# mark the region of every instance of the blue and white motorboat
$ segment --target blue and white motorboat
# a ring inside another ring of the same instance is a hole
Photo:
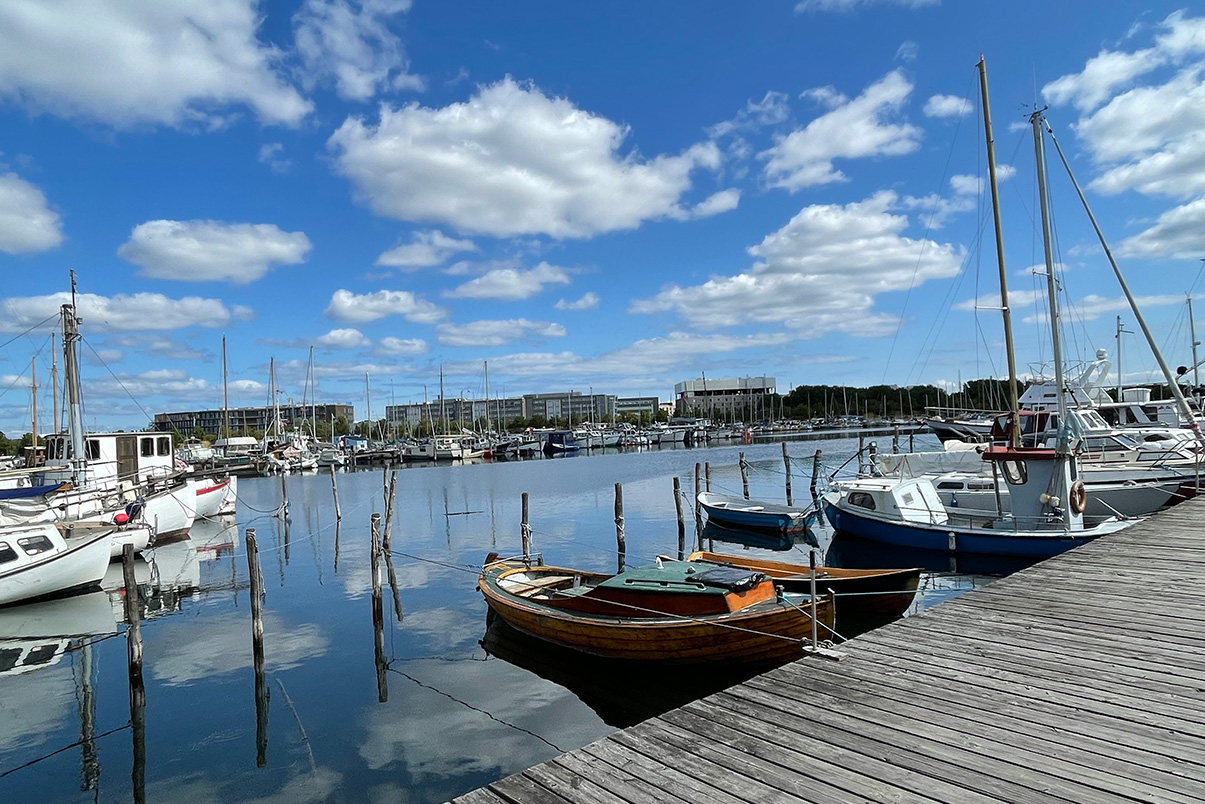
[[[785,505],[702,491],[697,496],[697,501],[706,513],[710,522],[729,528],[750,528],[762,531],[776,531],[786,533],[796,533],[804,531],[810,523],[811,511],[806,508]]]

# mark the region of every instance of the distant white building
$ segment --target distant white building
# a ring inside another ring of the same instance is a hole
[[[674,388],[676,414],[683,416],[706,417],[716,421],[731,420],[751,421],[762,418],[766,409],[766,398],[777,393],[775,378],[760,376],[739,378],[703,378],[677,383]]]

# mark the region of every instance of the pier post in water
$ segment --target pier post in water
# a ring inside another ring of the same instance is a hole
[[[895,425],[894,429],[892,445],[892,450],[893,454],[899,454],[899,447],[900,429],[898,425]]]
[[[858,467],[858,474],[861,475],[864,473],[864,461],[863,456],[865,448],[864,435],[860,433],[858,437],[858,451],[857,455]]]
[[[397,469],[391,471],[387,492],[385,522],[384,526],[382,543],[384,552],[389,552],[391,541],[391,533],[394,516],[394,512],[396,493]]]
[[[621,483],[615,483],[615,500],[614,507],[617,543],[617,572],[624,572],[626,565],[626,547],[622,487]]]
[[[785,473],[785,480],[786,502],[788,506],[793,505],[791,472],[790,459],[787,448],[787,444],[785,440],[782,443],[782,450]]]
[[[685,528],[679,476],[675,475],[673,478],[673,489],[675,501],[676,515],[678,534],[678,549],[677,556],[678,560],[683,560],[685,553]]]
[[[747,465],[744,452],[739,452],[739,465],[742,481],[744,499],[749,500],[749,491]]]
[[[134,570],[134,546],[126,543],[123,547],[122,561],[123,579],[125,591],[125,613],[128,626],[127,635],[128,649],[129,695],[133,757],[131,780],[135,804],[142,804],[145,800],[145,691],[142,674],[143,648],[140,627],[139,597]]]
[[[702,551],[703,543],[702,531],[703,533],[701,504],[699,503],[698,498],[701,489],[700,464],[696,462],[694,472],[694,487],[695,495],[694,514],[696,534],[696,538],[698,545],[698,549]]]
[[[821,457],[822,451],[817,449],[814,455],[811,479],[810,484],[810,494],[813,501],[813,505],[819,506],[818,497],[818,479],[821,467]]]
[[[530,555],[531,549],[531,531],[529,523],[529,493],[523,492],[521,498],[521,529],[522,551],[524,563],[530,567],[531,561]]]
[[[380,537],[381,515],[374,512],[371,516],[371,547],[370,560],[372,580],[372,593],[371,602],[374,633],[374,660],[377,672],[378,694],[378,701],[382,703],[388,701],[387,678],[387,663],[384,650],[384,624],[380,569],[381,546]]]
[[[380,540],[381,514],[373,512],[371,516],[371,541],[370,564],[373,600],[380,598],[381,592],[380,562],[381,544]]]
[[[711,492],[712,488],[711,485],[711,477],[710,462],[704,462],[704,473],[705,483],[704,487],[707,492]]]
[[[336,467],[331,464],[330,469],[335,512],[337,521],[341,520],[341,512],[339,500],[337,484]]]
[[[282,501],[281,516],[287,520],[289,511],[289,503],[287,481],[287,469],[281,468],[281,476]]]
[[[263,767],[268,763],[266,758],[269,696],[264,669],[264,660],[262,606],[263,591],[255,529],[247,529],[246,534],[246,544],[250,589],[250,602],[252,619],[253,661],[255,680],[255,691],[257,738],[257,767]]]

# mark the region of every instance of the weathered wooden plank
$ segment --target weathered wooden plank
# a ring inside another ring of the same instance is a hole
[[[693,804],[689,797],[680,796],[671,790],[650,783],[642,777],[617,768],[598,756],[579,750],[562,755],[552,760],[550,764],[563,767],[568,773],[591,781],[610,792],[633,804],[647,801],[678,802]]]
[[[524,774],[519,773],[490,784],[489,789],[511,804],[570,804],[574,800],[566,798],[535,782]]]
[[[570,772],[553,760],[528,769],[522,774],[536,783],[562,797],[581,804],[627,804],[627,800],[617,795],[592,779]]]
[[[665,789],[695,804],[745,804],[745,800],[709,785],[694,776],[684,773],[616,740],[602,740],[585,747],[582,751],[605,761],[615,768],[624,770],[659,788]]]
[[[507,800],[490,791],[489,788],[480,788],[464,794],[452,800],[456,804],[507,804]]]
[[[1057,594],[1028,597],[989,588],[982,589],[974,602],[976,607],[993,606],[1032,612],[1035,604],[1041,606],[1043,615],[1061,619],[1079,613],[1082,622],[1098,623],[1105,627],[1127,630],[1152,630],[1152,636],[1168,638],[1184,635],[1193,635],[1193,640],[1180,639],[1179,642],[1194,641],[1205,629],[1205,615],[1195,607],[1199,602],[1187,596],[1177,599],[1170,599],[1153,590],[1140,599],[1126,600],[1117,596],[1099,595],[1071,587],[1059,590]]]
[[[1171,790],[1182,790],[1190,802],[1199,796],[1205,781],[1205,763],[1205,750],[1205,745],[1194,746],[1171,740],[1130,739],[1113,729],[1076,729],[1075,713],[1061,712],[1053,717],[1043,717],[1023,708],[1013,713],[993,699],[954,687],[912,684],[909,679],[882,673],[875,667],[851,669],[847,663],[835,671],[837,678],[820,679],[815,671],[797,687],[766,679],[732,688],[725,695],[748,698],[789,712],[793,716],[805,717],[827,696],[912,717],[918,723],[929,723],[967,731],[1002,744],[1020,744],[1031,750],[1093,768],[1106,768],[1122,779],[1144,780]],[[772,695],[787,702],[781,703],[763,695]],[[1168,756],[1169,749],[1182,755]]]

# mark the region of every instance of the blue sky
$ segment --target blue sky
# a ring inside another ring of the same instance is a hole
[[[815,0],[750,3],[467,3],[418,0],[209,0],[9,0],[0,7],[0,277],[0,429],[14,434],[28,429],[30,358],[38,359],[40,420],[49,421],[50,322],[77,271],[88,426],[141,428],[151,413],[221,406],[221,337],[228,337],[231,404],[263,404],[272,356],[285,397],[302,399],[309,346],[314,346],[319,399],[364,405],[365,372],[371,376],[374,407],[436,396],[441,363],[448,395],[483,396],[483,360],[495,395],[576,390],[671,398],[674,382],[700,377],[774,375],[782,391],[799,384],[943,384],[1004,373],[996,279],[975,61],[987,57],[1019,363],[1023,369],[1048,361],[1034,171],[1028,113],[1040,102],[1170,363],[1191,363],[1185,295],[1199,290],[1205,241],[1205,18],[1175,3],[963,3],[916,0]],[[1115,348],[1116,317],[1138,330],[1053,151],[1050,172],[1068,360]],[[1123,335],[1124,380],[1151,381],[1155,364],[1138,335]]]

